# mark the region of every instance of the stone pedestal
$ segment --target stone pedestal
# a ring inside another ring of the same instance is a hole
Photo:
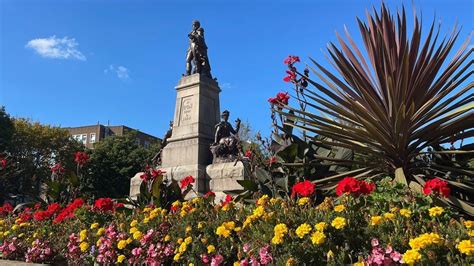
[[[129,195],[132,199],[136,200],[137,199],[137,195],[140,194],[140,188],[142,181],[143,180],[139,177],[144,173],[142,172],[140,172],[136,174],[135,175],[131,180],[130,183],[130,191]]]
[[[223,199],[225,195],[224,191],[233,190],[237,190],[242,189],[241,185],[237,183],[237,180],[245,180],[249,178],[249,176],[246,170],[248,167],[247,163],[240,162],[234,162],[218,163],[212,164],[207,166],[206,171],[209,178],[209,189],[216,194],[216,203]]]
[[[214,139],[214,127],[219,121],[220,106],[219,99],[220,90],[216,81],[207,77],[197,74],[182,77],[176,88],[177,94],[172,135],[162,153],[162,169],[166,171],[166,177],[180,180],[189,175],[196,177],[196,182],[194,185],[195,190],[199,192],[205,192],[209,190],[206,174],[206,166],[212,162],[212,155],[209,148]]]

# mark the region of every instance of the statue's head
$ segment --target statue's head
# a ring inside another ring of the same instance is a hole
[[[228,110],[224,110],[221,115],[221,118],[225,120],[226,121],[227,121],[229,117],[229,113],[230,114]]]
[[[173,122],[172,119],[169,123],[170,128],[174,127],[173,126]]]
[[[200,28],[200,22],[197,20],[193,20],[192,24],[193,28],[193,30],[195,30],[199,28]]]

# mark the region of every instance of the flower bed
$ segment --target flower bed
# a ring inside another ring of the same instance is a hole
[[[234,202],[229,195],[224,202],[214,204],[212,193],[184,202],[174,202],[169,210],[151,206],[141,209],[130,210],[108,199],[99,199],[91,206],[78,199],[64,207],[53,204],[43,208],[38,205],[14,215],[8,205],[3,208],[0,224],[0,250],[3,259],[42,263],[67,262],[71,264],[145,264],[234,265],[260,265],[275,264],[279,265],[316,264],[369,264],[374,265],[403,263],[412,264],[416,263],[467,264],[473,263],[474,246],[472,240],[474,233],[474,222],[455,218],[453,211],[436,205],[437,194],[426,195],[414,193],[401,184],[395,184],[388,179],[380,181],[376,184],[357,182],[353,179],[343,179],[337,189],[338,197],[321,198],[317,188],[309,183],[296,184],[290,199],[280,199],[263,196],[254,203],[242,204]]]

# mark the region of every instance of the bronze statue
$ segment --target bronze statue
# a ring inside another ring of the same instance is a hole
[[[190,43],[189,47],[187,51],[186,60],[186,74],[184,75],[189,75],[197,73],[208,76],[210,78],[212,78],[210,65],[207,53],[207,46],[205,42],[204,33],[204,29],[200,27],[200,22],[194,19],[192,26],[192,31],[188,35]]]
[[[152,163],[155,165],[161,165],[162,157],[162,152],[164,148],[168,143],[168,139],[171,138],[172,135],[173,121],[170,121],[168,130],[164,136],[162,141],[161,144],[160,150],[157,153],[152,159]]]
[[[224,161],[232,161],[238,156],[240,147],[240,141],[238,137],[238,132],[240,128],[240,119],[235,120],[236,126],[235,130],[228,121],[229,115],[229,111],[226,110],[221,113],[222,121],[218,123],[215,127],[215,137],[214,142],[211,146],[211,150],[213,154],[213,162]]]

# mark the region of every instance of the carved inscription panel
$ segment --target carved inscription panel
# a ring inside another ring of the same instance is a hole
[[[182,98],[181,110],[180,119],[180,125],[185,125],[191,122],[194,105],[192,99],[192,97],[186,97]]]

